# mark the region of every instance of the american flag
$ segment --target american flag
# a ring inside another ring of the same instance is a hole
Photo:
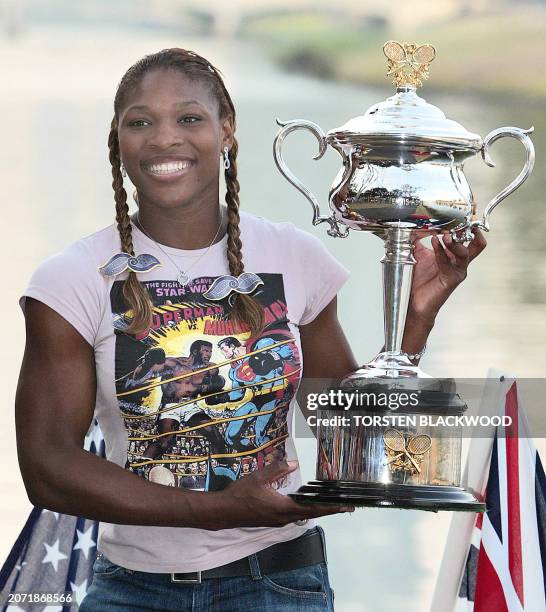
[[[505,437],[495,436],[485,494],[486,513],[477,516],[460,588],[456,612],[544,612],[546,607],[546,479],[539,456],[530,437],[524,414],[519,405],[517,385],[514,381],[506,395],[504,405],[504,414],[512,417],[511,431]]]
[[[96,544],[98,532],[98,521],[63,514],[36,507],[34,507],[0,571],[0,608],[2,612],[67,612],[71,610],[77,610],[87,591],[92,579],[92,566],[96,556]],[[41,604],[9,603],[9,593],[48,593],[58,594],[72,592],[72,603],[63,605],[57,603]],[[84,448],[90,452],[105,457],[105,443],[98,424],[95,419],[85,439]]]

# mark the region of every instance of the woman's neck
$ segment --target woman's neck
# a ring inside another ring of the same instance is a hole
[[[132,222],[155,241],[164,246],[187,250],[201,249],[222,240],[227,230],[227,206],[218,204],[212,213],[203,209],[191,212],[185,212],[183,218],[179,219],[169,211],[164,211],[157,209],[150,210],[145,207],[139,207],[138,212],[130,216]]]

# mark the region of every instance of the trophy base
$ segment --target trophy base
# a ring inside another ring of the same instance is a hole
[[[408,485],[369,483],[364,483],[353,481],[312,481],[299,488],[297,492],[288,495],[294,500],[301,503],[329,503],[351,505],[361,507],[368,507],[410,509],[436,512],[441,511],[465,511],[481,513],[485,511],[486,507],[485,503],[479,502],[471,492],[460,487],[452,486],[426,485]]]
[[[353,372],[343,380],[342,386],[359,386],[358,379],[377,378],[385,378],[390,379],[403,378],[407,384],[408,379],[424,378],[426,379],[433,378],[416,365],[412,363],[405,353],[389,352],[380,352],[372,361],[363,365],[357,370]],[[401,385],[403,381],[398,381]]]

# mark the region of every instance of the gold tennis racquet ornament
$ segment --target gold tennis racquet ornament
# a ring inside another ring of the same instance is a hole
[[[448,231],[455,242],[468,243],[474,239],[474,228],[490,231],[490,215],[497,206],[523,184],[534,167],[534,148],[529,135],[533,130],[506,126],[492,131],[484,138],[471,132],[419,96],[416,91],[429,77],[430,66],[437,56],[433,44],[405,43],[389,40],[382,46],[387,62],[387,75],[396,87],[395,94],[326,134],[317,124],[307,120],[282,121],[274,142],[274,160],[280,172],[313,206],[312,225],[326,224],[328,236],[346,238],[352,232],[369,232],[381,238],[384,245],[383,267],[384,347],[374,358],[341,381],[338,388],[349,393],[387,394],[403,390],[417,394],[415,405],[402,407],[359,407],[363,415],[420,417],[461,416],[468,409],[451,380],[435,380],[415,364],[415,358],[401,351],[415,260],[413,253],[416,239]],[[462,428],[452,428],[448,435],[438,427],[413,426],[408,428],[390,423],[363,426],[350,419],[342,424],[334,418],[340,414],[331,404],[319,409],[318,446],[316,480],[301,487],[292,497],[298,501],[431,510],[483,511],[485,507],[472,492],[461,486]],[[341,155],[342,163],[328,194],[329,214],[322,214],[318,198],[289,170],[282,153],[286,137],[295,130],[309,130],[317,140],[320,148],[314,159],[319,160],[330,146]],[[488,166],[494,166],[489,150],[495,141],[505,137],[516,139],[525,148],[526,160],[519,174],[486,205],[481,217],[462,167],[478,154]]]

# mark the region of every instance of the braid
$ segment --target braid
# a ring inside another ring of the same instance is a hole
[[[116,220],[121,243],[122,251],[131,255],[135,256],[132,240],[132,229],[129,216],[129,209],[127,203],[127,194],[124,188],[119,150],[119,143],[117,133],[117,122],[115,116],[112,121],[108,141],[110,162],[112,167],[112,184],[116,205]],[[136,334],[147,330],[151,325],[153,313],[153,306],[148,291],[139,281],[135,272],[129,270],[127,278],[124,283],[122,292],[127,304],[134,314],[130,324],[124,331],[130,334]]]
[[[238,143],[234,137],[232,147],[228,154],[230,163],[230,168],[225,171],[226,192],[225,199],[228,206],[228,248],[227,255],[231,274],[237,276],[243,272],[244,268],[242,260],[240,233],[239,224],[240,220],[239,211],[239,192],[240,186],[237,177],[237,165],[236,160],[238,149]]]
[[[117,225],[123,250],[128,253],[134,255],[127,197],[121,174],[119,144],[117,133],[117,121],[130,93],[136,88],[144,75],[150,71],[158,69],[174,69],[189,77],[205,83],[218,103],[221,120],[231,117],[235,131],[236,119],[235,109],[220,72],[203,57],[191,51],[180,48],[170,48],[144,57],[129,68],[119,83],[114,100],[114,116],[109,137],[110,161],[112,165],[113,185],[115,196]],[[234,277],[244,272],[239,224],[239,186],[236,163],[238,147],[236,139],[229,153],[230,167],[225,173],[225,178],[227,191],[225,197],[228,209],[228,247],[227,254],[230,272]],[[153,304],[147,290],[139,281],[135,273],[130,271],[123,288],[123,294],[134,314],[130,326],[125,330],[128,334],[143,331],[151,325],[153,313]],[[254,298],[244,294],[235,294],[232,316],[238,321],[247,323],[250,327],[252,335],[258,335],[263,328],[264,317],[262,308]]]
[[[240,238],[239,191],[239,183],[237,177],[237,162],[238,145],[237,140],[233,137],[233,144],[229,154],[230,168],[225,171],[226,191],[225,199],[228,207],[227,246],[227,256],[231,275],[238,276],[245,270],[242,258],[242,244]],[[262,331],[264,324],[263,310],[256,300],[249,295],[243,294],[236,294],[233,310],[233,315],[236,320],[247,322],[250,326],[252,335],[256,336]]]

